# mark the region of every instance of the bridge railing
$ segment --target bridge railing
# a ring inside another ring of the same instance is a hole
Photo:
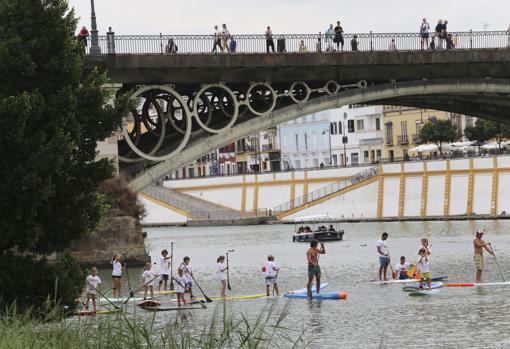
[[[305,204],[316,200],[338,191],[365,180],[376,176],[379,172],[378,166],[374,166],[359,173],[354,176],[350,179],[343,180],[335,182],[299,197],[293,200],[284,203],[274,208],[274,214],[276,215],[280,213],[285,212],[294,208],[299,207]]]
[[[172,38],[178,48],[177,52],[172,54],[204,54],[212,52],[215,39],[214,35],[111,35],[99,37],[99,45],[103,54],[165,54],[167,42]],[[351,41],[356,39],[358,51],[368,52],[373,51],[390,51],[395,49],[399,51],[418,51],[422,49],[420,33],[376,33],[370,32],[357,34],[351,33],[343,35],[344,44],[343,51],[352,51]],[[336,44],[333,36],[321,33],[315,34],[274,34],[273,38],[275,51],[283,53],[308,52],[330,52],[330,48],[336,50]],[[463,32],[450,32],[456,49],[465,49],[504,48],[510,47],[510,31],[465,31]],[[233,36],[237,44],[235,53],[266,53],[266,40],[264,34],[240,34]],[[430,33],[429,44],[433,39],[438,50],[439,48],[439,40],[434,33]],[[86,52],[88,53],[90,46],[90,38]],[[446,42],[443,40],[443,48],[446,48]],[[393,48],[392,39],[395,44]],[[218,48],[218,52],[222,51]]]

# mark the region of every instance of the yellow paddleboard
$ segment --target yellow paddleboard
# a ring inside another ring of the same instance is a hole
[[[162,290],[160,291],[154,290],[154,295],[171,295],[176,293],[175,291],[167,290]],[[139,291],[140,294],[142,294],[145,292],[143,291]],[[149,290],[147,293],[148,294],[150,294]]]
[[[235,300],[250,299],[254,299],[258,298],[267,297],[267,294],[265,293],[259,293],[261,294],[246,295],[228,296],[224,297],[216,296],[208,297],[211,298],[213,300]],[[197,298],[197,300],[206,300],[203,298]]]

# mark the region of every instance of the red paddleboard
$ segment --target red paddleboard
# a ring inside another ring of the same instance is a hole
[[[160,306],[161,304],[160,302],[153,300],[147,300],[139,303],[136,305],[143,308],[144,307],[153,307]]]
[[[95,316],[96,314],[97,313],[93,310],[89,310],[83,309],[84,310],[77,311],[72,314],[75,316]]]

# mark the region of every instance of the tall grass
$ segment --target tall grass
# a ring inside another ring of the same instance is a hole
[[[31,348],[53,348],[122,349],[131,348],[170,349],[179,348],[188,349],[201,348],[205,349],[226,348],[300,348],[309,346],[302,337],[302,332],[289,328],[284,325],[288,312],[288,302],[280,311],[274,305],[268,306],[256,316],[250,318],[245,314],[234,314],[227,312],[225,304],[216,307],[210,320],[199,329],[188,322],[186,313],[173,314],[165,317],[166,323],[156,322],[156,314],[145,316],[125,313],[94,318],[81,318],[65,319],[49,323],[31,318],[30,313],[18,314],[11,312],[0,317],[0,349]]]

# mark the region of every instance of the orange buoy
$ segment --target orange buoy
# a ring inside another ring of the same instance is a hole
[[[344,300],[347,298],[347,293],[343,292],[339,292],[339,299]]]

